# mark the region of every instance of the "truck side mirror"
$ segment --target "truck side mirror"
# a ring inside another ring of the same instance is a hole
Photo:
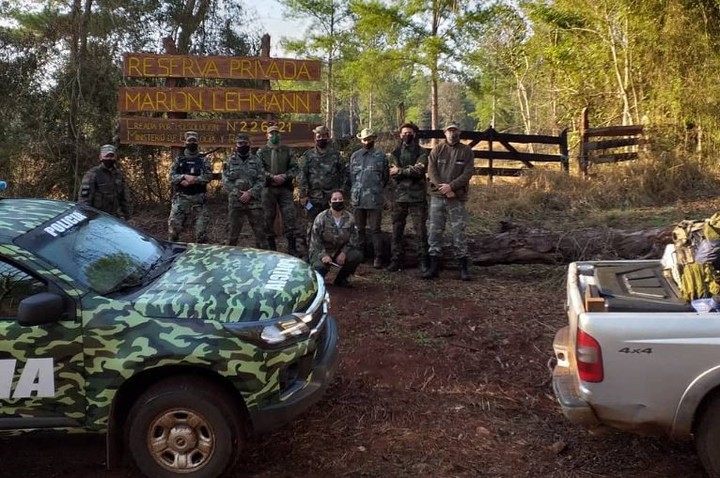
[[[65,307],[63,299],[60,295],[46,292],[42,292],[28,297],[24,299],[19,303],[17,316],[19,325],[30,326],[45,324],[60,321],[65,314]]]

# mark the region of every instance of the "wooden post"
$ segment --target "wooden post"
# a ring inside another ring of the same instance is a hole
[[[162,39],[163,47],[167,54],[175,55],[179,53],[172,37],[169,36]],[[174,87],[181,86],[184,79],[174,78],[169,77],[165,79],[165,87]],[[187,118],[187,112],[169,112],[167,116],[170,119],[183,119]],[[179,156],[183,153],[184,149],[183,147],[171,146],[171,158],[173,159]],[[200,143],[202,146],[202,137],[200,137]]]
[[[588,174],[587,153],[585,150],[585,144],[587,141],[587,131],[589,128],[588,113],[588,109],[586,106],[582,111],[580,121],[580,131],[579,153],[578,157],[579,171],[582,176],[586,178]]]
[[[561,156],[564,158],[561,162],[561,167],[564,172],[569,173],[569,154],[567,138],[567,128],[560,133],[559,140],[559,147]]]
[[[486,130],[488,133],[488,167],[489,165],[488,174],[488,179],[487,181],[488,185],[493,184],[493,143],[495,139],[495,129],[491,126]]]

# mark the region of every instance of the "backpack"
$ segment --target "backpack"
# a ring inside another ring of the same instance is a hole
[[[679,265],[683,266],[695,263],[695,254],[704,237],[703,229],[707,220],[683,220],[676,225],[672,232],[672,237],[676,252],[677,262]]]

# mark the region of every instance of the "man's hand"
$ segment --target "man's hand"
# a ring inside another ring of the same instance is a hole
[[[332,261],[332,259],[329,255],[325,255],[321,258],[321,262],[326,265],[330,265]]]
[[[241,202],[246,203],[250,201],[252,197],[250,193],[250,191],[240,191],[241,193],[239,198]]]
[[[286,179],[286,175],[284,174],[278,174],[272,176],[272,181],[273,185],[278,186],[279,186],[285,183]]]
[[[399,174],[400,170],[396,165],[392,165],[389,170],[389,174],[392,176],[395,176]]]
[[[189,185],[191,185],[197,182],[198,181],[198,177],[197,176],[189,175],[184,175],[183,178],[187,183]]]
[[[307,203],[308,201],[308,197],[300,197],[299,199],[300,205],[304,207]]]
[[[448,198],[454,198],[456,196],[455,192],[451,190],[447,193],[444,195]]]
[[[449,184],[440,184],[438,188],[439,192],[447,196],[448,193],[453,191]]]
[[[346,259],[346,255],[344,252],[340,252],[336,258],[335,262],[339,265],[342,266],[345,264]]]

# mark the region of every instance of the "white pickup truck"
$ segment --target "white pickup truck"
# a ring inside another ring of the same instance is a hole
[[[570,421],[594,430],[611,428],[645,434],[664,435],[682,439],[694,439],[699,456],[709,476],[720,477],[720,312],[697,312],[679,297],[677,274],[672,274],[674,263],[674,247],[669,245],[661,260],[573,262],[569,267],[567,279],[567,309],[569,324],[557,332],[553,344],[556,363],[553,372],[553,388],[563,412]]]

